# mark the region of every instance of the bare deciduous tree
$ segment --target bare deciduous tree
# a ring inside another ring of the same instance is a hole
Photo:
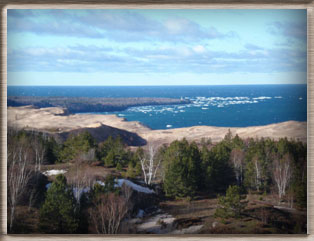
[[[76,174],[71,177],[69,177],[68,181],[69,185],[73,188],[74,194],[75,197],[78,205],[79,208],[80,206],[81,196],[84,191],[85,188],[86,190],[86,187],[89,191],[93,185],[95,181],[95,176],[89,168],[84,168],[82,159],[76,159],[75,162]]]
[[[79,159],[83,161],[91,161],[95,160],[95,155],[96,151],[95,148],[92,148],[87,151],[88,152],[80,153],[77,158],[78,159]]]
[[[278,158],[275,158],[273,164],[273,175],[274,181],[278,190],[279,199],[281,199],[283,195],[284,196],[286,192],[286,188],[287,188],[292,174],[291,171],[291,156],[288,154],[286,154],[282,159]]]
[[[34,174],[34,184],[35,184],[31,190],[30,189],[29,200],[29,211],[33,204],[34,200],[36,199],[38,195],[37,186],[38,185],[41,173],[40,174],[41,168],[41,166],[44,162],[45,155],[46,151],[45,147],[42,142],[38,136],[34,136],[34,138],[32,142],[30,143],[34,156],[33,160],[34,164],[33,166]]]
[[[93,206],[90,211],[90,216],[91,220],[95,227],[97,233],[102,234],[117,234],[119,230],[122,221],[126,216],[129,210],[128,204],[129,200],[122,196],[119,196],[113,193],[107,194],[102,194],[97,197],[93,202]]]
[[[238,185],[241,185],[243,181],[243,168],[244,162],[243,164],[244,159],[244,155],[245,157],[243,150],[239,149],[233,149],[230,156],[231,161],[233,165],[237,182]]]
[[[34,166],[35,172],[40,172],[41,170],[41,165],[43,164],[46,150],[45,149],[44,145],[42,143],[39,139],[38,137],[36,138],[35,138],[34,142],[31,143],[33,151],[34,151],[35,157],[35,164]]]
[[[155,146],[151,146],[151,144],[148,148],[148,152],[147,154],[140,157],[140,161],[144,178],[144,182],[148,185],[150,185],[153,180],[155,179],[156,175],[161,163],[161,159],[157,158],[156,157],[157,148]]]
[[[260,161],[257,155],[253,158],[253,162],[255,170],[255,184],[258,191],[259,191],[260,185],[261,187],[261,168]]]
[[[10,213],[10,218],[9,229],[12,230],[15,220],[16,210],[16,206],[20,200],[21,196],[22,196],[27,185],[30,179],[32,171],[29,167],[30,159],[30,151],[28,145],[20,141],[11,145],[8,145],[7,164],[8,170],[7,174],[8,182],[8,201]]]

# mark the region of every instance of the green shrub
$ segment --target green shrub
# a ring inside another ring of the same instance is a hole
[[[122,171],[122,166],[119,162],[116,166],[117,171]]]
[[[131,178],[135,178],[137,175],[136,170],[133,165],[131,161],[128,166],[127,170],[125,174],[126,177]]]
[[[242,201],[245,197],[240,192],[240,188],[237,186],[229,186],[229,187],[226,192],[226,196],[219,196],[218,199],[218,204],[220,207],[216,209],[215,216],[215,217],[228,218],[232,217],[237,218],[239,218],[247,203]]]

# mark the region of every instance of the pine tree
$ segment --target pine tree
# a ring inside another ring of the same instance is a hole
[[[177,141],[173,142],[167,150],[164,155],[165,165],[165,172],[164,189],[167,196],[179,198],[186,197],[193,197],[198,188],[199,183],[200,157],[199,151],[195,143],[190,144],[185,140],[181,141]]]
[[[203,179],[202,188],[206,188],[208,190],[221,192],[226,190],[229,186],[235,182],[235,176],[232,168],[229,161],[231,152],[230,143],[228,145],[224,139],[215,146],[209,150],[206,147],[202,149],[202,171]]]
[[[126,177],[131,178],[135,178],[137,175],[136,170],[133,165],[132,162],[129,162],[126,174]]]
[[[216,209],[215,216],[218,217],[224,218],[228,218],[232,217],[239,218],[241,213],[247,204],[247,202],[243,202],[244,197],[240,192],[240,187],[236,186],[229,186],[229,187],[226,192],[226,196],[220,196],[218,199],[218,203],[220,207]]]
[[[67,138],[63,145],[63,149],[60,154],[60,156],[63,162],[70,161],[76,158],[81,154],[87,153],[90,149],[95,148],[96,148],[96,141],[92,136],[91,134],[86,131],[76,135],[72,135]]]
[[[101,144],[98,154],[98,158],[103,161],[104,161],[104,165],[108,167],[116,167],[119,162],[121,166],[125,166],[130,158],[129,155],[132,155],[126,151],[125,150],[125,146],[122,140],[119,136],[115,139],[110,136],[109,136],[106,141]]]
[[[53,233],[57,234],[68,233],[75,233],[78,227],[79,221],[75,210],[76,208],[76,204],[74,196],[72,190],[68,188],[66,178],[61,174],[56,176],[56,180],[52,184],[50,188],[48,189],[45,201],[40,210],[40,229],[45,233]]]
[[[119,162],[116,166],[116,170],[118,171],[122,171],[123,169],[121,164]]]

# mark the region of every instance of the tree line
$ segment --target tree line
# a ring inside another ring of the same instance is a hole
[[[279,200],[290,198],[298,207],[302,208],[306,207],[306,179],[307,167],[306,163],[307,149],[306,144],[298,141],[282,138],[277,141],[268,138],[256,139],[250,138],[243,140],[237,135],[233,137],[230,131],[222,141],[214,145],[203,142],[199,147],[196,143],[190,143],[185,140],[173,142],[163,150],[163,155],[164,177],[163,184],[166,195],[172,197],[194,197],[198,192],[213,193],[224,193],[230,185],[235,185],[240,187],[241,192],[247,193],[253,192],[262,194],[273,193],[277,193]]]
[[[146,148],[138,148],[132,151],[127,147],[119,137],[115,138],[110,137],[102,143],[97,143],[93,137],[87,132],[69,136],[64,143],[59,143],[51,136],[41,133],[8,129],[8,226],[10,231],[14,232],[18,215],[17,206],[22,205],[39,209],[40,224],[39,231],[46,233],[85,233],[89,232],[104,233],[117,233],[121,228],[122,221],[133,212],[135,203],[131,200],[132,190],[124,186],[118,188],[113,177],[108,176],[103,186],[97,183],[92,174],[83,171],[78,168],[82,162],[93,164],[97,162],[107,168],[114,168],[126,178],[133,178],[142,179],[147,186],[153,188],[157,185],[162,188],[162,195],[168,198],[193,198],[199,195],[211,195],[224,194],[228,187],[232,187],[229,192],[233,197],[238,193],[256,193],[263,194],[274,193],[278,196],[278,200],[287,200],[298,208],[306,208],[306,177],[307,172],[306,157],[307,151],[306,144],[295,140],[290,140],[283,138],[279,140],[250,138],[242,139],[238,136],[233,136],[230,131],[220,143],[213,143],[209,140],[203,140],[199,143],[189,142],[185,139],[175,141],[168,145],[156,146],[150,145]],[[47,191],[47,178],[43,175],[41,169],[43,164],[67,163],[72,162],[78,171],[72,179],[67,180],[63,175],[58,176]],[[221,198],[221,203],[228,203],[227,199]],[[87,187],[91,188],[85,193]]]

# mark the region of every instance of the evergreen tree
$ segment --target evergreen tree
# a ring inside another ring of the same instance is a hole
[[[136,163],[135,168],[134,165],[132,162],[129,162],[126,174],[126,177],[133,178],[134,178],[141,175],[142,174],[142,170],[141,166],[139,162]]]
[[[236,134],[234,138],[232,140],[232,149],[236,148],[243,149],[244,147],[244,143],[242,139],[237,135],[239,134]]]
[[[67,140],[65,141],[63,145],[63,149],[61,152],[61,158],[63,162],[72,160],[76,158],[81,154],[87,153],[89,150],[96,147],[96,143],[95,139],[91,136],[91,134],[86,131],[77,135],[73,135],[69,136]]]
[[[216,209],[215,215],[216,217],[227,218],[233,217],[238,218],[240,217],[241,213],[244,209],[247,204],[247,202],[243,202],[243,199],[245,199],[245,196],[240,194],[240,187],[238,186],[229,186],[229,187],[226,192],[226,196],[219,196],[218,200],[218,204],[220,207]]]
[[[202,148],[202,160],[203,182],[203,188],[210,190],[219,191],[217,192],[225,191],[229,185],[235,183],[235,176],[232,168],[229,162],[231,150],[230,146],[230,142],[223,141],[219,143],[210,150],[206,148]]]
[[[45,201],[40,210],[40,229],[45,233],[53,233],[57,234],[68,233],[76,233],[79,223],[76,212],[76,202],[72,190],[68,188],[66,178],[62,174],[56,175],[56,180],[52,183],[51,187],[48,189]]]
[[[116,166],[116,170],[118,171],[122,171],[123,169],[121,164],[119,162]]]
[[[102,194],[109,193],[114,193],[118,194],[120,192],[120,188],[115,186],[117,184],[114,176],[112,175],[107,175],[104,181],[104,184],[96,183],[94,185],[91,190],[89,194],[89,199],[92,200],[94,199],[98,196]]]
[[[129,159],[133,159],[131,157],[132,153],[128,152],[125,150],[125,146],[122,140],[119,136],[115,139],[110,136],[109,136],[105,142],[103,142],[101,146],[98,154],[99,158],[103,161],[105,166],[112,167],[110,166],[116,167],[119,162],[121,166],[125,166],[128,162]]]
[[[56,142],[54,138],[50,137],[49,137],[45,143],[44,142],[46,150],[45,156],[45,160],[46,158],[47,163],[52,164],[62,161],[61,160],[60,154],[61,150],[61,145],[60,145]]]
[[[167,196],[179,198],[186,197],[193,197],[198,188],[200,177],[199,173],[200,169],[200,154],[198,149],[195,143],[189,144],[185,139],[181,141],[176,141],[171,144],[164,154],[165,170],[164,190]]]

